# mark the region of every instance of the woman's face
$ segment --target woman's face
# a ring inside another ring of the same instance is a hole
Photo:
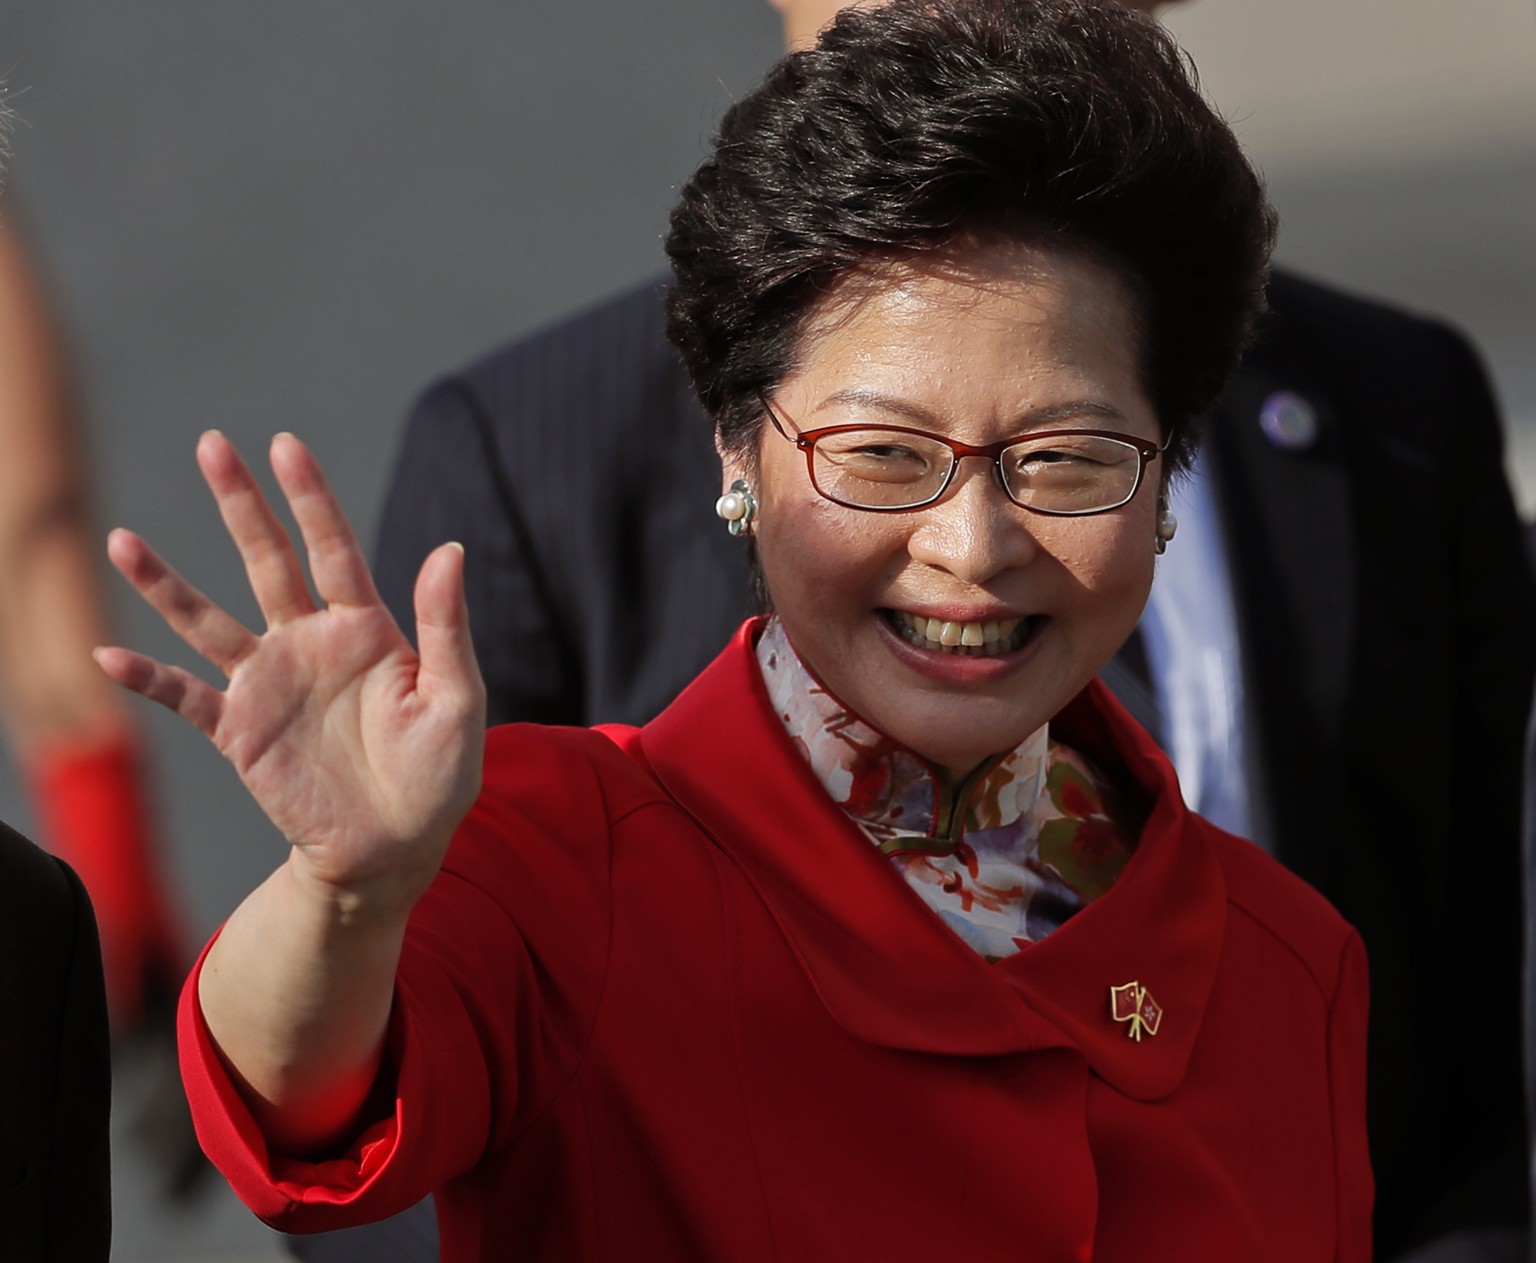
[[[1153,465],[1133,499],[1118,509],[1088,517],[1048,517],[1028,512],[1008,500],[986,459],[963,459],[942,499],[916,511],[871,514],[822,499],[809,480],[803,453],[765,423],[758,439],[758,469],[751,473],[727,460],[724,481],[750,475],[759,504],[755,526],[764,580],[793,645],[823,683],[860,716],[909,748],[958,774],[1018,743],[1057,713],[1108,660],[1140,616],[1152,580],[1159,467]],[[797,367],[772,396],[777,409],[795,431],[848,423],[915,427],[976,445],[1047,429],[1094,428],[1158,441],[1158,424],[1137,372],[1137,337],[1128,291],[1111,271],[1071,254],[1004,246],[974,247],[948,256],[847,278],[813,315]],[[992,637],[1022,619],[1012,644],[990,641],[977,656],[913,644],[909,629],[924,618],[980,626]]]

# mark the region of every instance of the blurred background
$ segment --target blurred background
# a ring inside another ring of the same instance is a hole
[[[64,333],[87,436],[100,525],[130,524],[163,547],[194,582],[247,618],[254,611],[191,459],[196,434],[216,425],[258,458],[271,432],[291,428],[313,444],[363,533],[370,539],[399,426],[412,397],[434,377],[503,341],[659,270],[667,207],[722,110],[778,53],[779,22],[764,0],[473,0],[207,4],[192,0],[0,0],[0,74],[17,117],[9,214],[28,240]],[[1523,512],[1536,511],[1536,80],[1536,13],[1528,0],[1186,0],[1167,16],[1268,179],[1282,219],[1280,256],[1293,268],[1457,322],[1487,356],[1508,424],[1511,472]],[[144,706],[166,842],[199,939],[281,858],[278,843],[224,765],[192,734]],[[273,1238],[212,1181],[185,1207],[161,1206],[127,1147],[116,1165],[117,1260],[250,1263],[279,1257]],[[191,662],[115,585],[122,639],[164,657]],[[33,824],[13,767],[0,765],[0,816],[25,829]]]

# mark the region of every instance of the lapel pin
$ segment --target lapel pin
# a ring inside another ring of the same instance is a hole
[[[1127,1036],[1139,1042],[1144,1031],[1148,1036],[1155,1036],[1158,1032],[1164,1012],[1145,987],[1134,981],[1110,988],[1111,1012],[1116,1022],[1128,1023]]]
[[[1292,391],[1278,391],[1268,396],[1262,404],[1259,415],[1259,424],[1264,434],[1275,447],[1288,451],[1303,451],[1315,445],[1319,436],[1319,418],[1316,408],[1306,399]]]

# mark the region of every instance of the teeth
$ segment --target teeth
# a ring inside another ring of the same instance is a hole
[[[1012,619],[962,622],[936,619],[904,612],[897,612],[896,625],[910,642],[924,648],[945,650],[967,656],[987,656],[1007,652],[1017,647],[1022,638],[1018,633],[1024,619]]]

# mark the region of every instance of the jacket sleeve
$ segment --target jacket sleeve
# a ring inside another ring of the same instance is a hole
[[[1536,665],[1536,585],[1504,465],[1503,431],[1487,377],[1474,349],[1452,329],[1437,327],[1458,411],[1446,430],[1442,495],[1455,568],[1452,598],[1460,639],[1453,662],[1441,664],[1456,673],[1457,710],[1447,737],[1450,775],[1466,782],[1461,837],[1477,840],[1471,857],[1447,839],[1447,870],[1438,875],[1447,890],[1469,875],[1477,893],[1464,901],[1447,936],[1447,963],[1458,978],[1478,977],[1477,988],[1457,987],[1433,1019],[1456,1032],[1449,1049],[1458,1059],[1444,1063],[1457,1113],[1444,1156],[1451,1178],[1423,1210],[1423,1236],[1514,1229],[1527,1217],[1529,1154],[1521,1093],[1520,964],[1522,933],[1520,826],[1523,745]],[[1469,1046],[1479,1049],[1475,1071],[1463,1059]]]
[[[514,431],[513,417],[498,415],[469,378],[455,377],[440,382],[421,396],[408,421],[387,491],[378,534],[375,577],[381,596],[401,627],[414,639],[414,584],[424,559],[438,545],[452,540],[464,545],[466,594],[474,646],[487,689],[488,724],[582,722],[580,679],[550,573],[551,559],[542,555],[533,518],[526,512],[519,486],[528,471],[516,468],[516,455],[506,452],[503,436]]]
[[[490,1065],[500,1060],[490,1047],[503,1032],[476,1028],[475,1014],[486,997],[463,988],[462,968],[421,945],[415,916],[399,969],[385,1055],[368,1119],[348,1143],[327,1155],[296,1157],[270,1148],[206,1026],[196,995],[203,959],[183,990],[179,1019],[180,1064],[199,1143],[242,1202],[263,1221],[280,1230],[300,1233],[354,1227],[402,1212],[444,1181],[470,1168],[483,1150],[490,1107]],[[516,936],[487,916],[485,908],[459,891],[455,900],[461,928],[456,956],[496,954],[513,961],[522,955]]]
[[[1320,297],[1305,319],[1320,335],[1309,350],[1327,359],[1350,417],[1352,514],[1359,552],[1357,625],[1344,663],[1351,677],[1345,776],[1329,858],[1317,882],[1361,931],[1372,953],[1371,1113],[1378,1183],[1375,1240],[1383,1258],[1397,1257],[1446,1236],[1518,1228],[1528,1217],[1528,1164],[1521,1074],[1519,845],[1520,751],[1536,662],[1536,592],[1504,466],[1501,424],[1486,374],[1468,341],[1444,323]],[[1433,506],[1434,526],[1424,530],[1424,506]]]
[[[493,731],[487,753],[485,790],[455,837],[442,872],[412,913],[397,977],[385,1055],[370,1114],[350,1141],[332,1154],[300,1158],[270,1150],[211,1038],[196,999],[201,960],[183,992],[179,1017],[182,1072],[200,1143],[242,1201],[264,1221],[285,1231],[312,1232],[351,1227],[398,1214],[450,1179],[469,1173],[487,1152],[508,1145],[570,1079],[594,1022],[607,964],[609,825],[604,790],[588,756],[594,747],[622,759],[603,737],[583,732],[554,734],[520,725]]]
[[[1464,674],[1462,693],[1467,711],[1460,717],[1462,729],[1499,736],[1508,784],[1517,784],[1524,727],[1536,674],[1536,583],[1527,546],[1527,533],[1516,508],[1506,471],[1503,430],[1488,378],[1474,348],[1452,329],[1438,326],[1453,397],[1461,401],[1446,447],[1446,472],[1442,487],[1453,511],[1446,514],[1445,525],[1454,535],[1461,614],[1466,650],[1457,666]]]
[[[1364,947],[1358,934],[1351,931],[1340,963],[1338,980],[1328,1012],[1328,1078],[1333,1107],[1334,1166],[1338,1181],[1338,1263],[1371,1263],[1371,1212],[1376,1193],[1365,1121],[1365,1063],[1366,1025],[1370,1004]]]
[[[108,1259],[111,1233],[109,1130],[111,1078],[105,991],[96,923],[85,888],[64,862],[56,861],[66,880],[71,934],[56,1061],[58,1067],[49,1158],[49,1259],[77,1263]]]

